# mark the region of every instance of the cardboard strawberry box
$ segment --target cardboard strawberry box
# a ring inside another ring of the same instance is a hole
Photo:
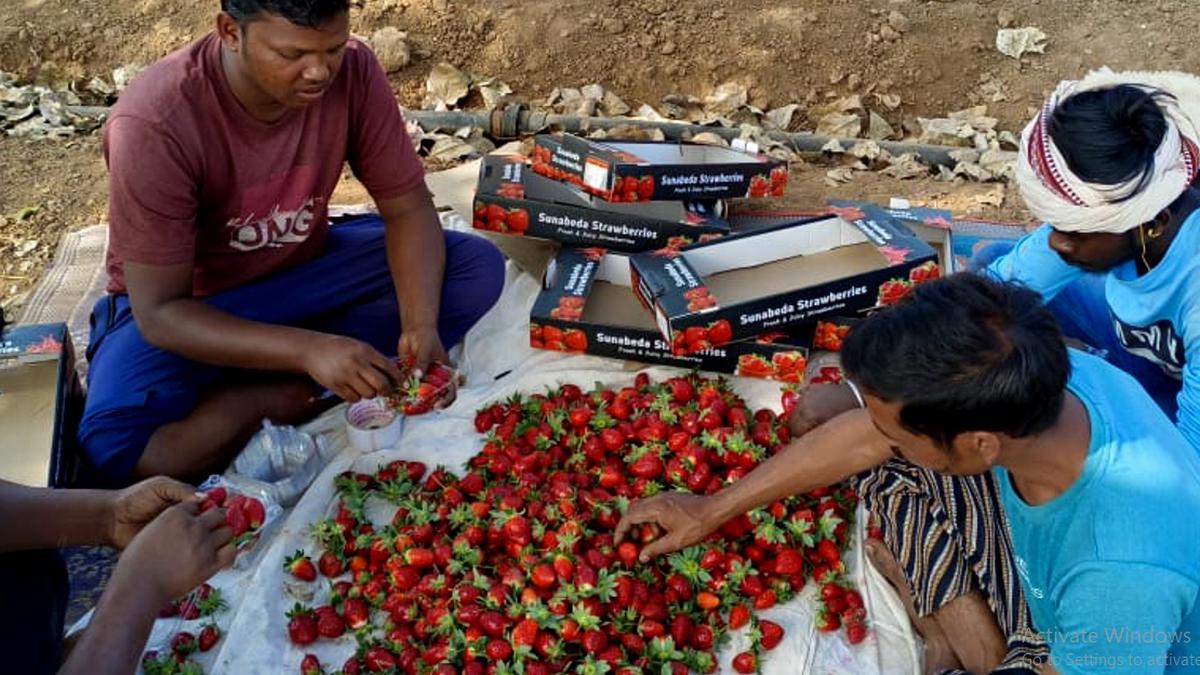
[[[0,446],[5,450],[0,455],[0,479],[36,487],[65,486],[74,479],[78,454],[74,450],[74,434],[82,409],[82,392],[76,372],[72,343],[65,324],[11,326],[0,331]]]
[[[644,202],[660,200],[720,199],[783,196],[789,177],[787,163],[761,154],[751,154],[717,146],[671,142],[596,141],[569,135],[542,135],[536,137],[533,155],[533,171],[546,177],[574,184],[589,193],[611,202]]]
[[[637,301],[630,288],[629,258],[600,249],[564,247],[546,269],[542,291],[537,298],[531,312],[530,343],[534,348],[588,354],[618,359],[792,382],[801,381],[807,362],[808,342],[812,335],[811,326],[792,332],[781,332],[760,336],[755,339],[688,354],[674,352]]]
[[[729,224],[717,214],[721,206],[713,200],[654,204],[612,204],[598,209],[590,197],[575,188],[534,174],[523,156],[496,154],[485,157],[482,163],[473,212],[473,227],[482,231],[547,239],[578,246],[599,246],[614,250],[634,252],[666,247],[677,247],[729,233]]]
[[[908,293],[913,284],[937,275],[937,252],[884,210],[870,204],[831,207],[835,214],[814,219],[791,220],[678,250],[664,249],[630,257],[634,290],[645,307],[649,309],[661,333],[675,348],[690,352],[749,338],[769,331],[784,330],[828,316],[857,316],[876,307],[893,303]]]

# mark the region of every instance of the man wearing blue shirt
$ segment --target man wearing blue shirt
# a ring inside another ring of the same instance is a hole
[[[695,543],[736,514],[900,458],[925,470],[963,479],[994,476],[1011,534],[1012,555],[1037,633],[1050,647],[1050,660],[1039,667],[1042,673],[1181,673],[1200,667],[1200,457],[1133,378],[1099,358],[1066,348],[1056,320],[1032,290],[966,273],[918,287],[910,298],[864,321],[847,337],[842,354],[848,378],[859,387],[866,409],[846,413],[806,435],[744,479],[710,498],[674,493],[634,504],[618,528],[618,538],[636,523],[656,522],[666,534],[645,548],[643,556],[653,556]],[[1038,669],[1027,661],[1002,664],[1010,673]]]
[[[1192,186],[1200,169],[1200,78],[1180,73],[1116,73],[1102,69],[1077,82],[1063,82],[1042,111],[1026,129],[1017,166],[1017,184],[1030,211],[1045,224],[996,260],[997,249],[986,251],[977,262],[997,279],[1018,281],[1041,294],[1059,320],[1066,335],[1084,342],[1097,354],[1134,376],[1180,429],[1193,446],[1200,449],[1200,212],[1200,191]]]

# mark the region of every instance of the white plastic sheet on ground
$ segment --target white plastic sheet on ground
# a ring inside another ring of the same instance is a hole
[[[402,441],[396,449],[358,457],[347,449],[334,459],[284,521],[253,572],[239,578],[217,579],[239,603],[224,623],[227,633],[215,655],[205,658],[214,673],[294,673],[305,651],[315,652],[329,670],[337,669],[354,650],[353,636],[347,635],[336,641],[322,640],[303,651],[289,644],[286,637],[286,610],[299,600],[321,605],[328,597],[327,584],[289,584],[283,568],[283,559],[298,549],[318,552],[306,532],[308,523],[328,515],[335,499],[333,477],[349,468],[371,469],[396,457],[446,465],[457,472],[482,445],[472,426],[474,411],[483,404],[518,391],[536,391],[565,382],[618,384],[632,378],[633,367],[618,361],[534,351],[527,347],[527,313],[539,286],[532,278],[510,271],[509,284],[499,305],[470,336],[459,364],[468,378],[454,406],[447,410],[407,421]],[[804,673],[871,675],[919,672],[919,650],[900,601],[892,590],[864,561],[861,545],[864,519],[860,517],[850,564],[855,581],[863,590],[872,630],[865,643],[850,647],[838,633],[828,635],[816,633],[813,612],[815,587],[810,585],[798,599],[763,614],[784,626],[788,634],[783,644],[764,658],[763,672],[769,675]],[[756,406],[778,406],[778,387],[772,383],[738,380],[736,390]],[[340,420],[340,406],[317,423],[325,428],[326,440],[346,447],[343,428],[328,422]],[[729,672],[731,656],[748,644],[739,632],[719,658],[722,672]],[[649,369],[656,378],[666,375],[671,369]],[[303,592],[315,589],[315,597],[303,597]]]

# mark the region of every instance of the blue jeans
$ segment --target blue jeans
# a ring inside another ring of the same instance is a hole
[[[1058,320],[1064,335],[1086,344],[1093,353],[1134,377],[1161,408],[1174,422],[1177,418],[1177,398],[1183,382],[1170,376],[1157,364],[1127,351],[1119,340],[1105,296],[1105,274],[1089,273],[1062,290],[1046,305]],[[1011,250],[1015,242],[995,242],[981,249],[972,260],[969,267],[971,271],[980,271]]]
[[[95,466],[114,480],[129,477],[153,433],[161,426],[184,419],[196,408],[207,390],[238,373],[231,369],[200,363],[150,345],[139,332],[126,295],[102,297],[93,310],[89,352],[89,390],[79,431],[80,445]],[[305,328],[358,338],[386,355],[395,355],[401,330],[399,310],[392,277],[387,264],[383,222],[378,216],[369,216],[333,226],[321,257],[205,299],[208,304],[246,320]],[[439,334],[447,349],[459,342],[473,325],[495,304],[504,286],[504,258],[490,242],[470,234],[445,231],[446,263],[439,318]]]

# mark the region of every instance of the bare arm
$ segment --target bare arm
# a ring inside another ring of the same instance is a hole
[[[377,205],[386,227],[387,256],[400,308],[402,332],[397,354],[403,357],[414,357],[418,369],[424,369],[431,360],[446,361],[446,354],[438,333],[438,324],[446,257],[444,237],[437,212],[427,188],[422,183],[418,188],[396,197],[378,200]]]
[[[74,545],[100,545],[125,546],[142,527],[170,505],[193,498],[195,490],[191,486],[166,478],[148,480],[121,491],[38,489],[0,481],[0,522],[6,524],[0,530],[0,552],[40,549]]]
[[[192,296],[193,264],[154,266],[126,262],[125,269],[128,289],[134,316],[145,339],[153,345],[196,361],[225,367],[305,373],[304,353],[322,336],[314,331],[254,322],[242,319],[215,308]]]
[[[399,377],[395,364],[367,344],[347,337],[241,319],[192,297],[192,265],[152,266],[126,262],[125,273],[133,314],[145,339],[153,345],[203,363],[235,368],[304,373],[350,402],[384,394]]]
[[[732,518],[755,508],[792,495],[835,484],[861,472],[886,462],[892,455],[891,445],[875,428],[865,410],[856,410],[840,415],[794,441],[783,451],[731,486],[709,497],[678,493],[670,493],[635,503],[619,523],[615,538],[620,541],[635,524],[655,523],[665,531],[665,535],[647,546],[641,554],[644,560],[695,544]]]

